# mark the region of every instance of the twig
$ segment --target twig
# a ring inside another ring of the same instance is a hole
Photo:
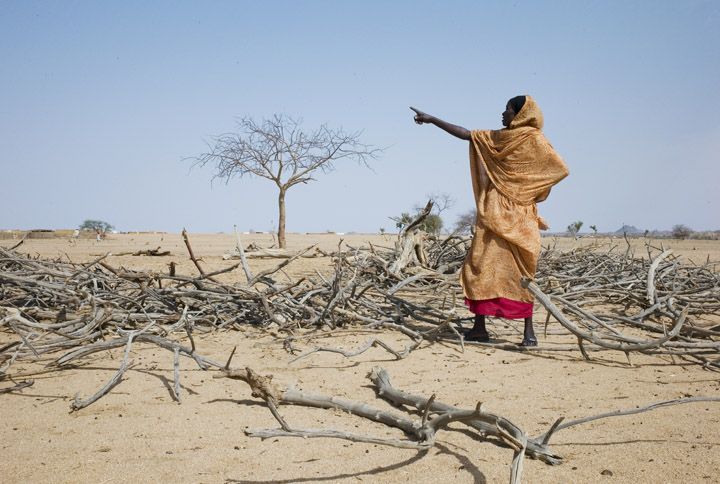
[[[249,286],[251,282],[254,278],[252,272],[247,261],[238,230],[236,225],[233,226],[236,239],[236,247],[239,253],[241,261],[242,266],[246,276],[246,280]]]
[[[179,369],[180,363],[179,357],[180,353],[178,346],[174,350],[173,364],[174,370],[174,396],[177,402],[181,404],[180,389],[180,373]]]
[[[211,278],[207,276],[195,256],[191,247],[187,232],[184,227],[181,234],[189,254],[191,260],[197,269],[201,276],[210,280],[214,282],[218,282]]]
[[[31,386],[34,384],[34,380],[25,380],[27,381],[23,381],[19,382],[15,385],[13,387],[5,388],[0,389],[0,394],[9,393],[17,391]]]

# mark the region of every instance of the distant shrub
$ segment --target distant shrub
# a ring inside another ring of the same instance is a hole
[[[671,237],[679,239],[686,239],[694,232],[690,228],[685,225],[681,224],[677,224],[672,227],[671,232]]]
[[[720,231],[695,231],[690,234],[688,238],[696,240],[720,240]]]
[[[566,228],[568,232],[571,236],[576,237],[579,231],[583,225],[583,221],[577,221],[572,223]]]
[[[79,227],[80,230],[97,231],[104,233],[108,232],[113,230],[114,226],[104,221],[98,220],[86,219]]]

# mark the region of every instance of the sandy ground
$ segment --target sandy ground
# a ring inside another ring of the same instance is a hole
[[[476,439],[456,425],[439,435],[437,446],[426,453],[332,439],[252,439],[244,435],[244,429],[278,427],[268,410],[241,381],[213,378],[214,373],[199,371],[191,361],[182,361],[182,405],[172,401],[172,354],[160,349],[137,344],[133,353],[134,367],[111,393],[86,409],[70,414],[70,403],[75,394],[85,397],[95,392],[118,369],[120,351],[94,355],[80,368],[35,376],[35,385],[20,392],[0,395],[2,414],[0,421],[0,482],[329,482],[507,482],[512,451]],[[595,354],[594,362],[584,362],[577,351],[534,355],[473,346],[462,353],[456,345],[426,344],[399,362],[377,347],[352,359],[322,352],[289,365],[290,357],[272,335],[250,327],[244,331],[215,333],[197,339],[199,353],[222,361],[237,344],[234,366],[247,366],[306,391],[359,400],[387,410],[397,411],[376,397],[365,376],[374,365],[386,367],[396,387],[425,396],[435,393],[440,401],[472,409],[481,400],[485,409],[508,418],[534,436],[544,432],[557,417],[575,418],[687,396],[720,396],[720,376],[697,366],[655,357],[634,356],[631,368],[622,355],[606,352]],[[720,482],[716,469],[720,468],[720,403],[694,403],[637,415],[599,421],[559,432],[553,439],[553,449],[566,458],[564,464],[553,467],[527,458],[524,473],[524,482]],[[29,240],[20,248],[29,254],[88,262],[108,252],[132,251],[158,247],[173,252],[167,257],[109,256],[110,265],[166,272],[169,261],[176,261],[179,273],[194,273],[178,234],[115,235],[100,243],[84,238],[73,244],[63,239]],[[335,428],[363,434],[401,437],[400,433],[348,415],[296,407],[280,407],[291,426],[306,428]],[[209,271],[230,265],[220,257],[234,246],[233,235],[190,235],[193,246]],[[697,262],[720,259],[720,241],[662,241],[663,245]],[[328,251],[338,246],[339,235],[289,235],[290,248],[299,248],[316,243]],[[329,269],[327,259],[301,259],[288,266],[287,276],[291,278]],[[364,342],[370,334],[350,331],[322,340],[323,344],[352,348]],[[392,236],[342,236],[349,246],[367,243],[392,245]],[[510,341],[520,340],[512,327],[497,319],[490,328]],[[42,370],[46,361],[15,364],[13,372]],[[271,235],[243,235],[243,242],[269,246]],[[397,348],[407,342],[400,335],[382,334],[382,339]],[[558,247],[592,243],[590,239],[558,239]],[[276,260],[250,260],[255,271],[276,265]],[[222,275],[228,281],[243,280],[241,271]],[[642,241],[632,241],[639,256],[644,250]],[[623,251],[625,240],[614,240]],[[552,335],[540,345],[554,343]],[[0,332],[0,343],[9,336]]]

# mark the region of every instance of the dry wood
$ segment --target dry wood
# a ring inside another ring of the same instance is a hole
[[[495,436],[513,450],[514,454],[511,473],[511,483],[520,483],[523,459],[528,440],[524,432],[506,420],[483,411],[479,403],[474,410],[453,409],[435,413],[430,417],[426,412],[419,422],[407,416],[387,412],[364,403],[330,396],[302,392],[290,387],[282,388],[272,382],[272,376],[260,376],[251,369],[247,368],[243,370],[222,369],[218,376],[242,380],[250,386],[253,396],[264,399],[281,425],[281,429],[247,430],[246,434],[252,437],[268,438],[274,437],[333,438],[422,450],[433,447],[437,433],[453,422],[469,423],[480,422],[489,428],[495,427]],[[340,410],[394,428],[400,429],[412,440],[404,439],[382,438],[329,429],[293,429],[278,414],[277,407],[283,404],[299,405],[308,407]],[[385,372],[381,368],[377,372]],[[433,403],[431,398],[426,400]]]
[[[546,444],[555,433],[563,429],[582,424],[597,420],[613,417],[632,415],[667,407],[677,405],[702,402],[720,402],[720,397],[710,397],[701,396],[697,397],[690,397],[657,402],[641,407],[631,409],[619,410],[586,417],[562,423],[564,419],[559,417],[547,432],[533,440],[539,440]]]
[[[122,377],[132,363],[132,360],[129,360],[130,351],[134,334],[130,334],[127,339],[126,347],[120,367],[113,377],[94,394],[85,400],[81,400],[77,394],[71,405],[72,411],[77,411],[90,405],[98,400],[120,382]]]
[[[197,355],[189,328],[202,332],[237,328],[247,324],[262,327],[276,325],[284,331],[333,329],[354,325],[370,329],[401,331],[411,339],[404,349],[395,349],[379,336],[352,351],[329,344],[314,348],[294,339],[287,347],[299,359],[325,350],[353,357],[374,346],[382,347],[396,358],[405,358],[423,342],[443,341],[466,345],[458,329],[465,319],[457,316],[463,305],[457,274],[471,240],[454,236],[441,238],[423,235],[422,257],[417,258],[415,234],[422,214],[404,232],[396,247],[348,248],[334,252],[335,271],[283,284],[274,279],[276,273],[315,247],[298,252],[274,268],[254,274],[244,262],[208,274],[202,269],[185,232],[184,241],[200,276],[174,275],[116,269],[105,262],[106,254],[86,264],[36,259],[0,247],[0,329],[14,335],[0,351],[0,378],[12,376],[12,364],[25,358],[40,358],[49,353],[66,350],[66,361],[77,355],[91,354],[98,348],[123,346],[128,340],[119,331],[134,331],[152,322],[152,330],[137,337],[135,341],[162,345],[173,352],[176,344],[166,338],[177,332],[186,332],[192,347],[179,353],[194,359],[202,369],[214,366]],[[542,306],[561,323],[552,333],[574,335],[584,358],[598,351],[622,351],[629,359],[632,352],[678,357],[711,368],[720,368],[720,330],[699,324],[703,317],[720,315],[720,278],[715,264],[685,265],[669,253],[648,247],[650,258],[638,259],[614,250],[591,247],[561,253],[549,247],[543,251],[535,280],[529,284]],[[569,345],[545,345],[529,349],[501,342],[493,348],[531,353],[568,352]],[[224,284],[211,277],[242,266],[248,279],[245,283]]]
[[[315,251],[307,253],[308,248],[301,251],[282,249],[259,248],[253,251],[245,251],[244,249],[241,255],[240,250],[236,245],[237,254],[224,254],[222,258],[226,260],[230,259],[255,258],[271,258],[286,259],[302,257],[303,258],[311,258],[326,257],[329,255],[314,246]]]
[[[34,384],[34,380],[27,380],[19,382],[18,383],[11,387],[5,388],[0,389],[0,394],[9,393],[17,391],[31,386]]]
[[[201,276],[207,277],[198,260],[195,256],[192,249],[187,232],[185,228],[183,228],[182,233],[182,237],[188,251],[190,258],[197,269]]]
[[[233,226],[236,239],[236,249],[238,252],[244,272],[246,276],[246,280],[248,283],[254,279],[252,272],[247,261],[240,237],[239,232],[238,234],[237,226]]]
[[[651,305],[655,304],[655,285],[654,281],[655,277],[655,273],[660,263],[667,257],[672,254],[672,250],[667,250],[663,252],[652,261],[648,270],[647,281],[647,295],[648,303]]]
[[[137,256],[154,256],[159,257],[171,255],[170,250],[162,251],[160,245],[154,249],[140,250],[132,252],[126,252],[116,253],[112,255],[119,256],[124,256],[128,255]]]
[[[330,396],[299,391],[289,386],[284,387],[274,384],[272,375],[260,375],[250,368],[240,369],[229,369],[232,354],[226,365],[215,378],[229,378],[243,381],[248,384],[254,397],[263,399],[273,415],[281,425],[281,429],[246,430],[246,434],[252,437],[266,438],[277,437],[332,438],[421,450],[434,446],[437,433],[452,422],[462,423],[476,431],[477,440],[493,440],[513,451],[510,483],[520,483],[523,462],[526,455],[552,465],[561,463],[563,458],[548,447],[551,436],[563,429],[600,419],[641,413],[673,405],[697,402],[720,402],[720,397],[695,397],[654,403],[640,408],[610,412],[562,423],[562,418],[557,419],[547,432],[535,438],[530,439],[523,430],[506,418],[484,411],[479,402],[473,410],[465,410],[437,401],[434,395],[427,397],[411,394],[394,388],[386,369],[375,367],[368,376],[374,384],[378,396],[403,409],[409,407],[417,409],[422,417],[418,421],[410,416],[385,411],[361,402]],[[287,423],[279,412],[280,406],[288,404],[315,408],[339,410],[404,432],[406,439],[386,438],[358,434],[332,429],[297,429]]]
[[[398,241],[396,245],[399,249],[399,256],[390,264],[389,271],[391,274],[398,275],[409,264],[416,262],[423,266],[427,265],[427,257],[424,250],[423,239],[425,235],[418,227],[422,222],[432,211],[433,203],[431,199],[424,208],[412,222],[402,229],[398,236]]]

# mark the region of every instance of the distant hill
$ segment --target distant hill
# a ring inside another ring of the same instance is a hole
[[[643,234],[644,232],[645,231],[639,229],[634,226],[628,225],[623,225],[621,228],[614,232],[614,234],[621,235],[625,234],[632,235]]]

